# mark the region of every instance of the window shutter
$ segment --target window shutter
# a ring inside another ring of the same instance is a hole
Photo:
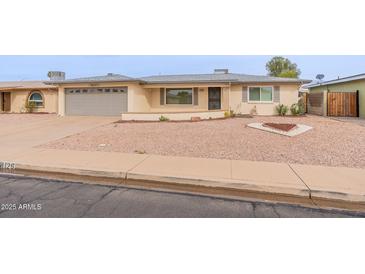
[[[274,86],[274,96],[273,101],[277,103],[280,103],[280,86]]]
[[[243,86],[242,89],[242,102],[248,102],[248,88],[247,86]]]
[[[165,89],[164,88],[160,88],[160,105],[164,105],[165,101]]]
[[[196,86],[193,90],[194,94],[194,105],[199,105],[199,90]]]

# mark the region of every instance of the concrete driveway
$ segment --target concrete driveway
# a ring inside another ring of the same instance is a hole
[[[29,152],[33,148],[42,144],[85,131],[107,124],[111,123],[121,118],[119,117],[95,117],[85,116],[59,117],[55,115],[47,114],[43,115],[39,114],[0,114],[0,160],[7,160],[7,157],[11,155],[17,155],[25,152]]]

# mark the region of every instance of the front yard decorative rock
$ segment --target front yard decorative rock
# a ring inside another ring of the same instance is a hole
[[[278,134],[290,137],[296,136],[300,134],[304,133],[311,129],[312,129],[312,127],[302,124],[297,124],[296,127],[288,131],[282,130],[275,128],[267,126],[265,126],[265,123],[251,123],[246,126],[253,128],[265,131],[272,133]]]

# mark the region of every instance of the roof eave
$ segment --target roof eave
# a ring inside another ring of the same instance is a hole
[[[51,85],[45,86],[28,86],[30,87],[25,86],[21,86],[5,87],[0,87],[0,91],[5,91],[10,90],[8,91],[15,90],[27,90],[44,89],[56,89],[57,87],[50,84]]]
[[[236,83],[246,83],[244,84],[251,83],[272,83],[283,84],[281,83],[290,84],[304,84],[312,82],[311,80],[306,80],[290,81],[286,80],[282,81],[276,80],[272,81],[268,80],[248,81],[248,80],[246,81],[239,81]]]
[[[187,80],[181,81],[183,80],[175,81],[151,81],[145,80],[146,85],[147,84],[179,84],[200,83],[228,83],[226,84],[233,83],[237,84],[246,83],[293,83],[306,84],[312,82],[311,80],[300,79],[294,80],[281,80],[283,81],[275,80],[245,80],[231,79],[229,80]]]
[[[204,80],[195,80],[177,81],[151,81],[145,80],[145,84],[186,84],[195,83],[199,84],[204,83],[224,83],[228,84],[234,82],[236,82],[236,80],[226,81],[228,80],[213,80],[215,81],[208,80],[210,81]]]
[[[97,80],[73,81],[72,80],[68,81],[67,80],[63,81],[45,81],[44,83],[48,85],[53,85],[72,84],[76,84],[101,83],[109,83],[128,82],[133,82],[144,83],[144,81],[139,79],[132,79],[128,80]]]

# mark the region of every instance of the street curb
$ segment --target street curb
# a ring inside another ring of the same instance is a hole
[[[282,188],[261,188],[249,182],[245,182],[232,180],[212,180],[206,178],[202,179],[183,177],[155,176],[142,175],[125,172],[109,172],[93,170],[80,169],[61,167],[51,167],[27,165],[18,164],[14,174],[34,176],[42,178],[61,179],[71,181],[79,181],[87,183],[96,184],[118,186],[134,186],[152,189],[164,189],[225,196],[234,197],[243,197],[275,201],[286,202],[295,204],[314,205],[309,198],[309,191],[301,191]]]
[[[313,204],[309,197],[309,191],[302,191],[288,188],[268,187],[269,186],[261,187],[252,183],[253,182],[227,179],[214,180],[210,178],[195,178],[179,176],[180,177],[148,175],[128,172],[126,177],[125,184],[142,186],[148,188],[155,187],[168,189],[208,194],[227,196],[245,197],[250,198],[284,202],[299,204]]]
[[[296,189],[282,188],[258,187],[257,184],[235,180],[222,179],[218,181],[207,178],[197,178],[144,175],[128,172],[119,172],[79,169],[64,167],[51,167],[27,165],[18,164],[16,170],[6,173],[10,175],[15,174],[50,179],[82,182],[83,183],[104,185],[111,186],[125,186],[156,190],[166,190],[181,193],[192,193],[225,198],[243,198],[254,199],[285,203],[297,205],[312,206],[323,208],[332,208],[350,210],[355,210],[365,212],[365,203],[360,203],[345,200],[319,197],[310,197],[310,191],[301,191]]]
[[[79,169],[52,167],[42,167],[38,166],[26,165],[17,164],[17,168],[12,172],[8,172],[7,174],[14,174],[19,175],[32,176],[40,178],[62,180],[71,181],[78,181],[90,184],[113,185],[122,185],[126,175],[124,172],[108,172],[93,170]]]

